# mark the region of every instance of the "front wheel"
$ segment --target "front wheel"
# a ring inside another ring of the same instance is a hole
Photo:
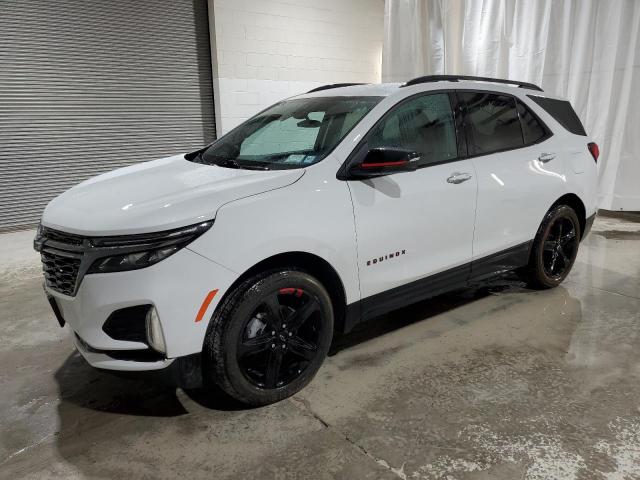
[[[250,405],[264,405],[276,402],[294,394],[310,382],[325,359],[331,343],[333,331],[333,311],[330,298],[326,290],[318,280],[304,272],[296,270],[279,270],[260,274],[244,282],[231,292],[213,316],[206,335],[203,353],[203,369],[208,380],[212,380],[233,398]]]
[[[579,221],[575,211],[570,207],[563,204],[554,208],[547,213],[540,226],[532,246],[530,261],[528,267],[528,282],[531,287],[538,288],[551,288],[560,284],[569,273],[575,261],[581,236],[581,230]]]

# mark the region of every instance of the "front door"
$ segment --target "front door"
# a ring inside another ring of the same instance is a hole
[[[363,300],[363,317],[370,317],[437,293],[432,291],[449,283],[466,279],[472,254],[476,193],[476,177],[471,160],[459,160],[456,123],[449,93],[431,93],[408,98],[390,110],[365,137],[365,149],[388,147],[414,151],[420,155],[419,167],[416,171],[399,173],[370,179],[349,181],[355,219],[361,292]]]

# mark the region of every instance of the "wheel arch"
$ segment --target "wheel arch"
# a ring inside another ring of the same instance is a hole
[[[277,254],[262,260],[251,267],[241,274],[226,291],[215,309],[219,308],[236,287],[251,277],[265,271],[280,268],[296,268],[302,270],[318,279],[326,289],[330,296],[334,313],[334,332],[343,332],[345,328],[346,310],[346,294],[343,281],[335,269],[329,262],[317,255],[301,251],[291,251]]]
[[[586,209],[584,203],[575,193],[569,193],[562,196],[555,201],[551,206],[548,211],[552,210],[554,208],[559,205],[566,205],[572,208],[577,214],[580,225],[581,239],[583,238],[585,230],[586,224]]]

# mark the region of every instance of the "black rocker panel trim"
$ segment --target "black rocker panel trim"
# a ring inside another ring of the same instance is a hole
[[[471,265],[471,272],[469,282],[476,282],[510,271],[528,264],[532,242],[534,241],[528,241],[505,250],[496,253],[475,261]]]
[[[471,264],[469,263],[430,276],[362,299],[361,304],[361,316],[363,320],[375,317],[402,307],[439,294],[465,284],[469,275]]]
[[[348,332],[357,324],[379,316],[402,307],[436,296],[443,293],[468,286],[472,283],[490,278],[505,272],[520,268],[528,263],[531,245],[533,241],[528,241],[500,252],[488,256],[418,280],[365,298],[347,305],[344,333]]]

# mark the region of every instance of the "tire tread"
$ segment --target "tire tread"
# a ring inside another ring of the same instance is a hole
[[[234,318],[236,312],[240,307],[262,284],[275,276],[285,276],[293,273],[306,275],[315,281],[324,289],[320,282],[303,270],[295,268],[275,268],[256,274],[239,284],[225,297],[212,316],[207,331],[203,348],[203,372],[206,385],[214,384],[224,391],[229,396],[247,405],[259,406],[276,402],[288,397],[292,394],[285,388],[272,391],[262,395],[248,395],[240,391],[233,385],[225,362],[226,322]]]

